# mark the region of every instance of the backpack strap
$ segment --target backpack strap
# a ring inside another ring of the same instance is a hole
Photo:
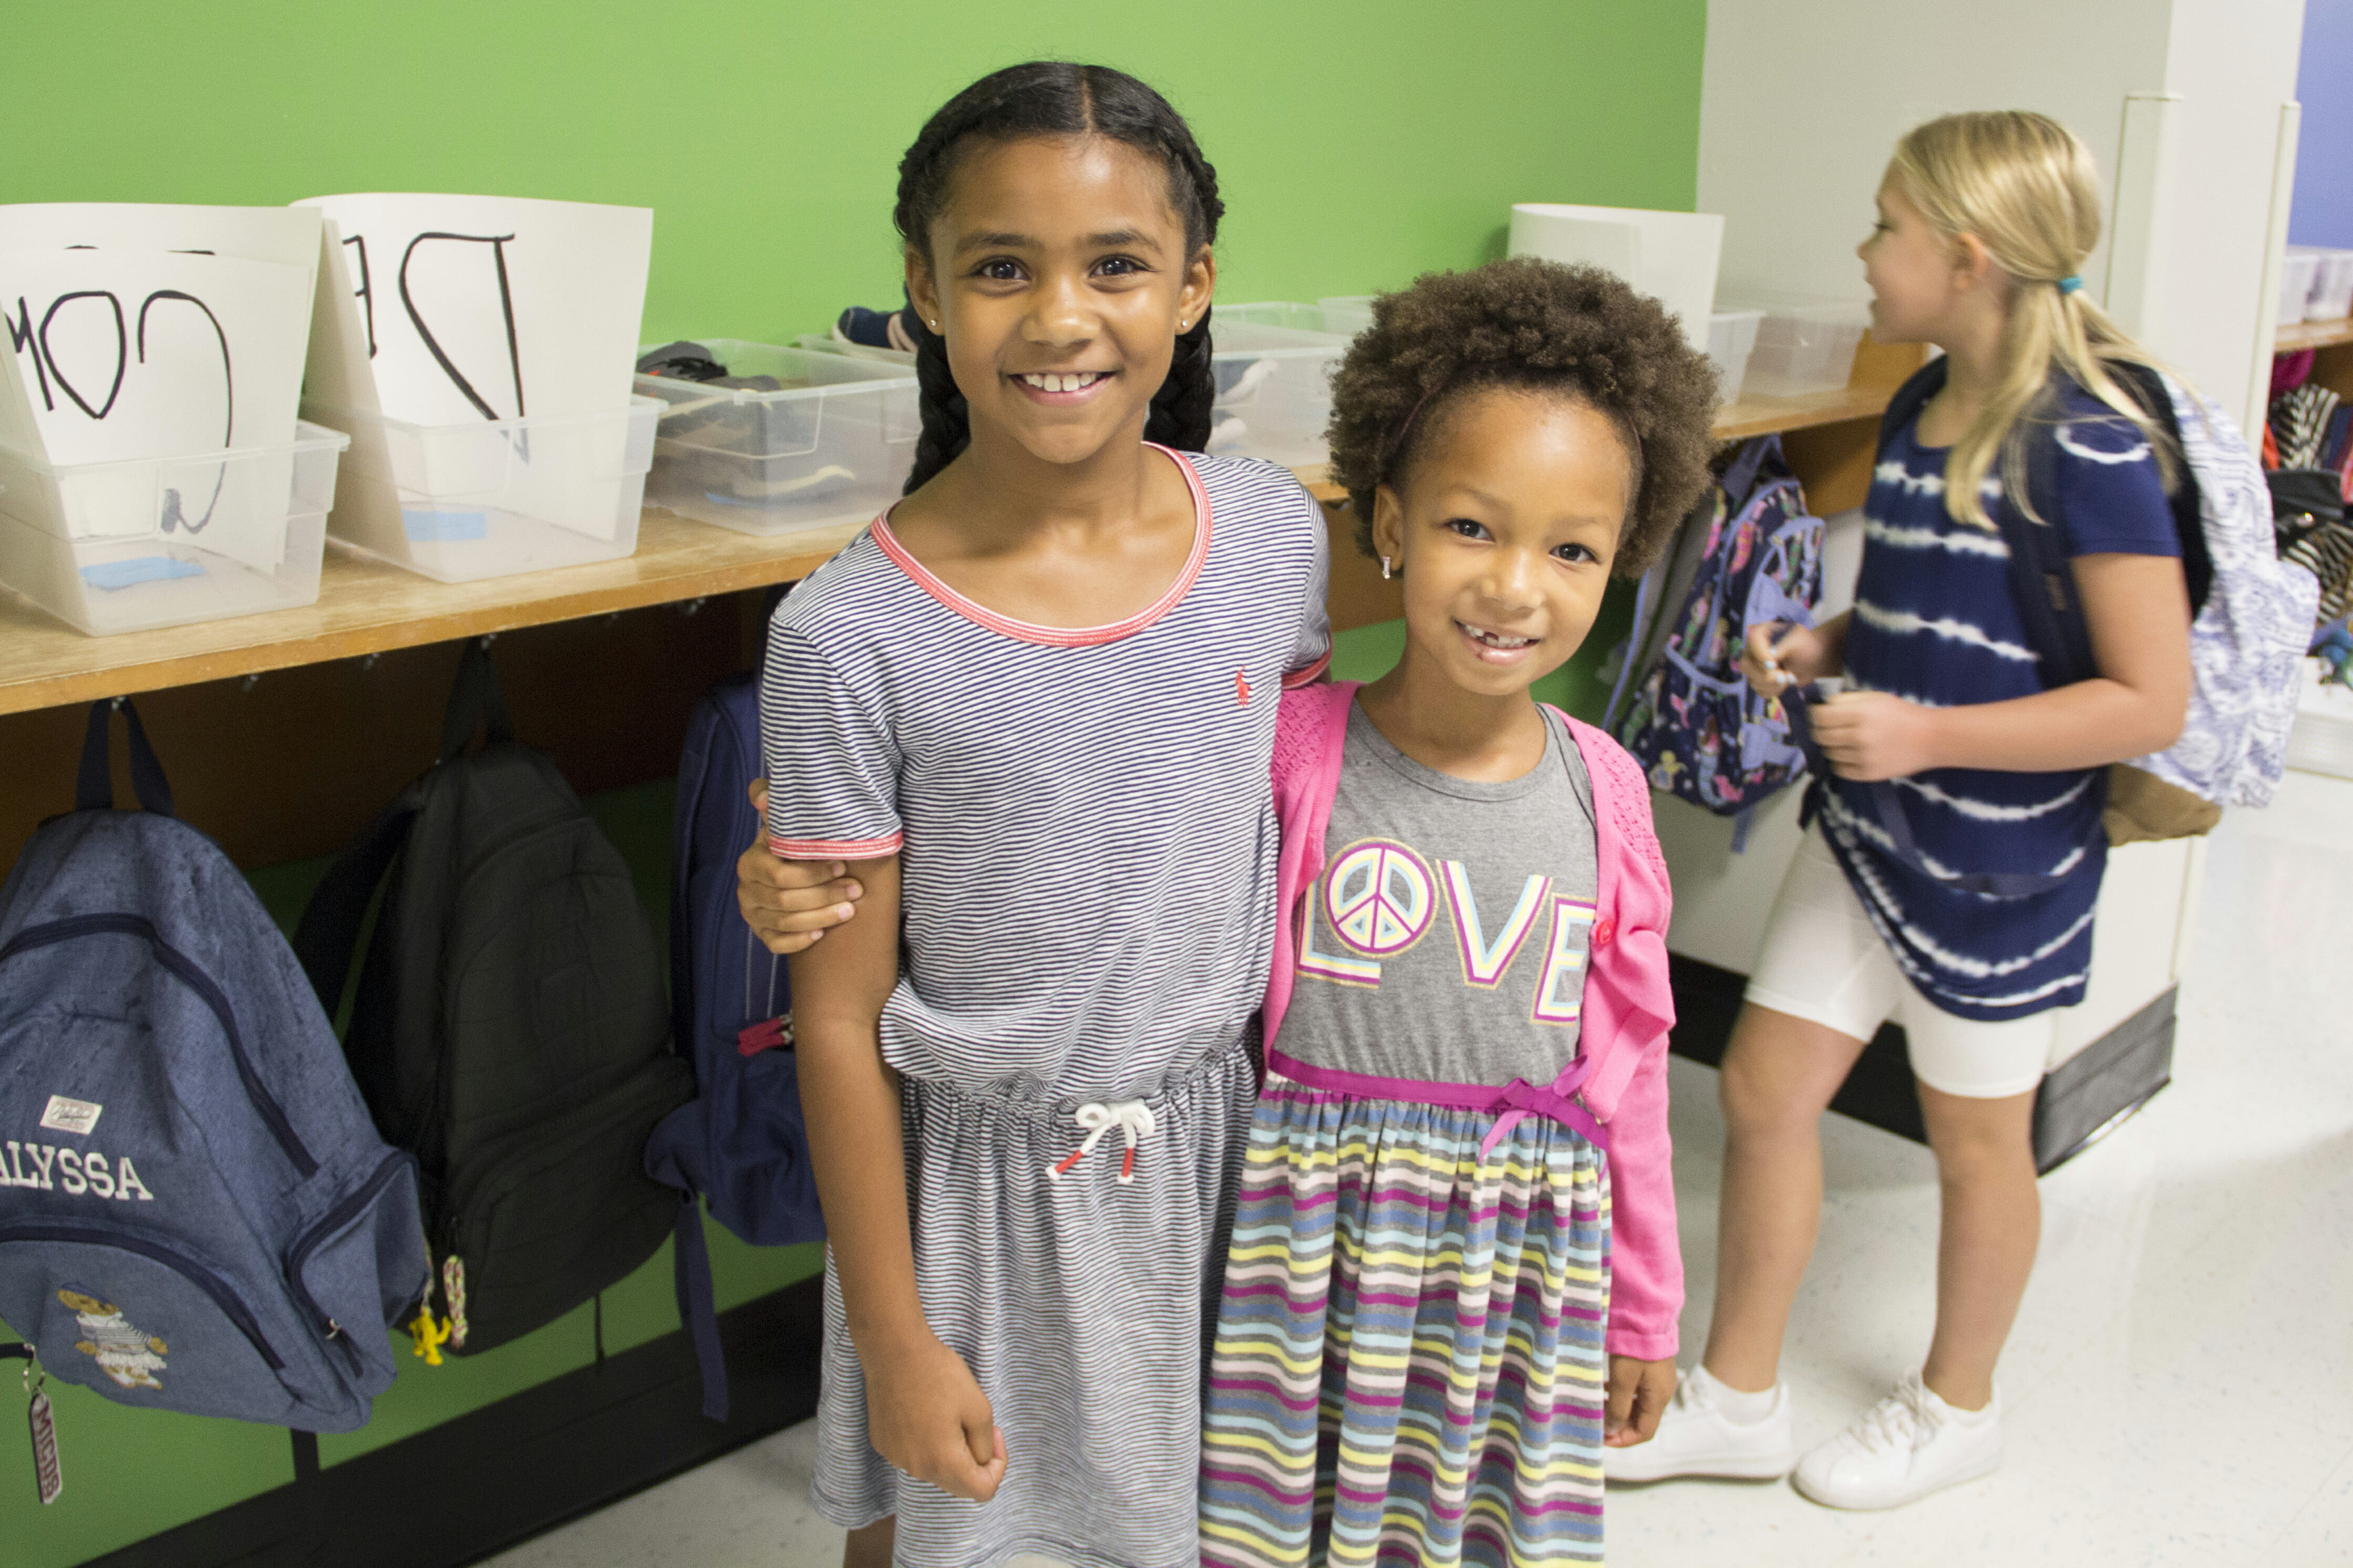
[[[487,646],[487,639],[468,639],[446,712],[439,763],[447,763],[463,753],[478,726],[482,728],[490,743],[510,742],[515,738],[512,724]]]
[[[119,705],[127,721],[129,766],[134,792],[142,810],[167,817],[174,816],[174,801],[166,778],[151,747],[134,706],[129,698],[93,702],[89,717],[85,742],[77,781],[77,810],[109,810],[113,806],[110,713]]]
[[[291,945],[332,1026],[336,1017],[365,917],[375,892],[407,838],[419,808],[419,792],[413,784],[379,813],[354,842],[340,854],[305,907]]]
[[[683,1193],[674,1226],[674,1285],[681,1321],[693,1342],[702,1385],[702,1414],[713,1421],[728,1420],[730,1403],[723,1351],[716,1319],[714,1292],[699,1194],[691,1190]]]

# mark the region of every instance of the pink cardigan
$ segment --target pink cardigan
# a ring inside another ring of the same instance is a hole
[[[1523,1113],[1556,1114],[1563,1121],[1600,1123],[1611,1184],[1613,1272],[1607,1344],[1608,1352],[1653,1361],[1674,1356],[1683,1290],[1672,1179],[1665,1055],[1673,1016],[1664,937],[1671,912],[1671,889],[1651,823],[1649,788],[1638,766],[1615,741],[1572,718],[1567,723],[1590,774],[1598,827],[1599,897],[1582,1006],[1580,1058],[1551,1086],[1515,1084],[1489,1102],[1504,1110],[1497,1131]],[[1356,683],[1332,683],[1285,691],[1282,698],[1271,771],[1280,832],[1277,938],[1262,1020],[1271,1059],[1291,1076],[1302,1076],[1280,1055],[1278,1034],[1293,990],[1300,901],[1323,870],[1324,848]],[[1577,1103],[1560,1103],[1574,1090]]]

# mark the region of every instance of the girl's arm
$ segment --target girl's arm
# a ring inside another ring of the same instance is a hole
[[[2072,564],[2099,676],[2026,698],[1940,709],[1928,708],[1881,692],[1846,692],[1813,710],[1812,732],[1840,776],[1869,782],[1948,767],[2024,772],[2055,772],[2099,766],[2163,750],[2179,739],[2191,686],[2189,642],[2190,616],[2181,562],[2166,555],[2101,553],[2076,556]]]
[[[960,1497],[985,1502],[994,1495],[1008,1462],[989,1403],[961,1358],[933,1333],[922,1311],[913,1258],[898,1082],[880,1054],[879,1019],[898,975],[900,867],[896,858],[853,864],[849,871],[865,887],[863,918],[838,928],[830,940],[794,953],[788,958],[802,1100],[814,1168],[850,1334],[865,1377],[871,1442],[889,1463]]]

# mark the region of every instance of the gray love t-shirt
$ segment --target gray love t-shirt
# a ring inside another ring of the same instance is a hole
[[[1388,1078],[1471,1084],[1550,1083],[1577,1054],[1585,966],[1599,884],[1591,784],[1579,751],[1558,715],[1546,709],[1546,753],[1530,773],[1503,784],[1461,780],[1422,765],[1400,752],[1352,704],[1322,874],[1307,893],[1293,992],[1274,1047],[1306,1065]]]

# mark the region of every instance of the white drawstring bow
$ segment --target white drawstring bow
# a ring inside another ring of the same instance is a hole
[[[1076,1152],[1047,1170],[1050,1180],[1056,1180],[1084,1158],[1113,1128],[1120,1128],[1124,1134],[1125,1151],[1118,1180],[1124,1184],[1132,1184],[1138,1143],[1152,1137],[1157,1127],[1152,1110],[1143,1100],[1109,1102],[1091,1102],[1078,1107],[1073,1120],[1089,1133]]]

